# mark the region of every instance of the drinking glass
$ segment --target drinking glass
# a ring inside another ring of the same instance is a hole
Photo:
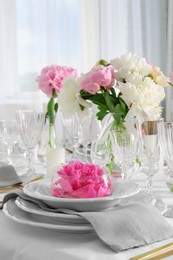
[[[111,131],[112,145],[112,149],[115,163],[120,167],[122,171],[121,176],[124,179],[128,179],[132,177],[133,173],[131,170],[138,163],[137,161],[139,157],[140,145],[140,141],[139,134],[138,130],[134,128],[134,131],[130,131],[125,127],[121,128],[113,129]]]
[[[12,153],[13,147],[17,141],[18,139],[18,134],[17,130],[16,121],[14,120],[1,120],[0,123],[1,140],[2,142],[1,146],[5,148],[5,144],[7,148],[8,158],[9,164],[13,164]]]
[[[76,159],[77,150],[79,145],[79,138],[78,134],[80,126],[80,119],[77,113],[75,113],[69,118],[67,118],[63,117],[63,123],[65,127],[66,131],[70,138],[72,146],[73,153],[72,155],[72,159]]]
[[[158,131],[158,123],[162,121],[164,119],[154,119],[144,118],[142,125],[141,131],[142,135],[142,142],[141,157],[142,169],[144,173],[147,177],[148,185],[148,191],[151,195],[152,193],[152,188],[153,176],[158,172],[159,168],[161,151],[160,147]]]
[[[79,130],[79,141],[83,148],[83,153],[85,161],[89,161],[91,160],[90,155],[91,157],[91,145],[98,137],[101,131],[101,122],[97,119],[95,114],[92,109],[88,109],[88,115],[81,119],[81,124]]]
[[[167,171],[166,169],[167,179],[167,184],[171,192],[172,191],[173,193],[173,122],[162,122],[158,124],[158,131],[159,139],[162,151],[164,155],[166,163],[168,167]]]
[[[28,172],[27,170],[28,175],[31,175],[35,173],[35,169],[32,163],[33,154],[33,150],[39,142],[41,134],[45,121],[45,115],[42,113],[38,113],[34,111],[30,110],[20,110],[16,112],[16,119],[18,126],[19,133],[24,144],[27,147],[28,151]]]

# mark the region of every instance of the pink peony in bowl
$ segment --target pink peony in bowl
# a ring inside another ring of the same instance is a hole
[[[68,198],[95,198],[109,196],[113,193],[113,184],[112,179],[109,173],[104,169],[95,164],[89,163],[84,163],[80,161],[71,161],[60,169],[56,171],[53,177],[51,184],[51,195],[55,197]]]

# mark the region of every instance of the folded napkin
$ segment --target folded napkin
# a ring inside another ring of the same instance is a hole
[[[87,219],[91,223],[100,239],[110,247],[116,252],[131,248],[137,247],[148,244],[167,239],[173,237],[173,227],[168,224],[168,223],[158,210],[158,209],[150,205],[142,204],[134,204],[126,206],[115,207],[114,210],[103,212],[83,212],[77,213]]]
[[[7,165],[5,166],[0,166],[0,188],[4,188],[5,187],[14,185],[22,183],[21,179],[18,176],[13,166],[11,165]]]
[[[19,190],[15,192],[7,194],[4,199],[3,204],[9,200],[18,196],[40,206],[42,209],[54,212],[79,215],[89,222],[101,240],[116,252],[148,244],[167,239],[173,237],[173,227],[169,225],[158,209],[151,205],[138,203],[134,204],[119,206],[115,207],[112,209],[100,212],[77,212],[72,210],[64,209],[53,209],[48,206],[43,202],[34,198],[30,197]]]

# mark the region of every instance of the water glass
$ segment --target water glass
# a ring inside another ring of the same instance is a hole
[[[28,175],[31,175],[35,173],[35,169],[32,163],[33,154],[33,150],[36,146],[38,143],[40,139],[42,130],[45,122],[45,115],[42,113],[38,113],[34,111],[30,110],[20,110],[16,112],[16,118],[18,126],[19,133],[24,144],[27,147],[28,151],[28,172],[27,170]]]
[[[153,177],[159,170],[160,160],[161,150],[159,140],[158,127],[158,123],[162,121],[164,119],[153,119],[144,118],[142,125],[141,131],[142,135],[142,142],[141,157],[142,169],[144,173],[147,177],[148,185],[148,191],[151,195],[152,191],[152,187]]]
[[[166,170],[167,185],[171,192],[173,192],[173,122],[162,122],[158,124],[158,128],[159,140],[163,154],[164,154],[165,160],[168,167]]]
[[[130,132],[126,127],[119,129],[114,129],[111,131],[112,143],[112,149],[115,163],[120,167],[122,171],[121,175],[123,179],[129,179],[133,175],[131,170],[130,169],[134,168],[136,164],[139,157],[139,150],[140,145],[139,134],[136,128],[133,132]]]
[[[77,113],[75,113],[69,118],[63,118],[63,123],[65,127],[65,129],[67,133],[70,138],[70,140],[72,144],[73,153],[72,155],[72,159],[76,159],[76,155],[79,144],[79,134],[78,136],[79,132],[80,124],[80,119]]]
[[[8,153],[8,158],[9,164],[13,164],[14,163],[12,157],[12,151],[15,144],[18,140],[18,134],[17,130],[16,121],[14,120],[1,120],[0,123],[0,132],[1,146],[4,150],[5,152],[6,148]]]

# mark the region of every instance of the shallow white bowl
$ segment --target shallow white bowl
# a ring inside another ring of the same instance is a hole
[[[127,180],[114,180],[114,189],[112,195],[104,197],[94,198],[65,198],[53,197],[50,192],[50,183],[47,182],[42,180],[43,181],[37,181],[26,185],[23,190],[25,194],[29,195],[28,196],[36,198],[42,201],[49,206],[53,208],[72,209],[72,210],[81,211],[99,211],[112,207],[116,205],[120,202],[121,199],[126,198],[135,194],[139,192],[141,188],[140,187],[139,185],[131,181]]]

